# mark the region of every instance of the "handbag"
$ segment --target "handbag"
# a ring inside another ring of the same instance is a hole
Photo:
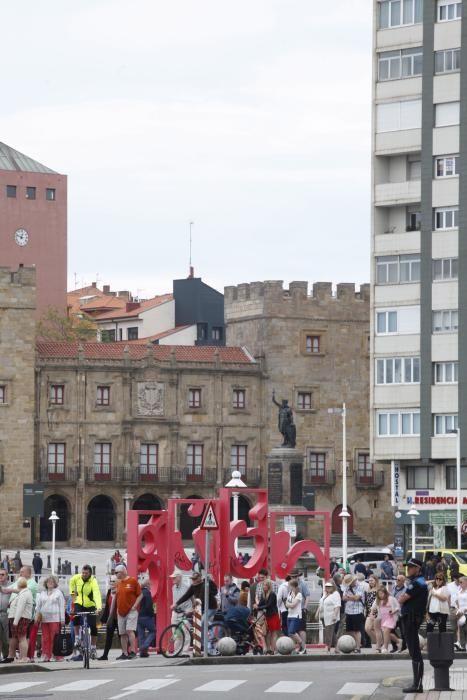
[[[53,655],[57,657],[64,656],[68,656],[72,654],[73,650],[73,643],[71,634],[66,632],[65,626],[62,626],[61,631],[55,635],[53,642]]]

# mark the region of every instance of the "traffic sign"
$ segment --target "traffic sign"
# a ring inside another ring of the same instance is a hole
[[[462,524],[461,531],[463,535],[467,535],[467,521],[464,521]]]
[[[202,521],[200,526],[200,530],[215,530],[219,528],[218,522],[217,520],[212,502],[210,501],[206,506]]]

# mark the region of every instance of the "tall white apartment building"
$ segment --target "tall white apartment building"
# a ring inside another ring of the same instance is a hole
[[[461,488],[467,521],[467,377],[467,55],[467,23],[462,20],[463,3],[456,0],[374,0],[374,35],[372,219],[371,446],[372,460],[392,473],[392,502],[396,512],[396,538],[403,537],[405,548],[411,547],[408,511],[413,505],[420,513],[417,519],[417,546],[435,550],[456,545],[456,448],[459,429],[462,464]]]

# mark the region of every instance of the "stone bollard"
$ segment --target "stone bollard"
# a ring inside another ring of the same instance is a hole
[[[454,634],[449,632],[439,633],[432,632],[427,635],[427,646],[428,658],[434,669],[434,690],[439,691],[445,691],[452,690],[450,686],[449,669],[453,662],[454,656]]]
[[[92,566],[92,573],[94,577],[96,574],[96,566]]]
[[[50,569],[51,569],[51,555],[48,554],[47,557],[47,568]]]
[[[78,574],[79,573],[79,569],[78,565],[75,565],[75,574]]]

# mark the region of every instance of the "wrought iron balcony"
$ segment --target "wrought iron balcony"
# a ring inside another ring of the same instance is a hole
[[[318,471],[307,469],[304,470],[303,481],[304,485],[310,485],[317,486],[325,488],[330,488],[334,486],[336,482],[336,474],[335,470],[330,470]]]
[[[261,481],[261,471],[259,467],[247,467],[246,471],[241,473],[241,478],[247,487],[256,488],[260,485]],[[236,470],[233,468],[224,468],[224,484],[229,482],[232,478],[232,472]]]
[[[61,472],[55,467],[53,471],[46,465],[41,465],[39,472],[39,479],[41,483],[77,483],[79,472],[79,467],[74,467],[64,466]]]
[[[376,489],[380,488],[384,486],[384,471],[372,472],[361,472],[357,470],[354,475],[356,488],[363,489]]]

